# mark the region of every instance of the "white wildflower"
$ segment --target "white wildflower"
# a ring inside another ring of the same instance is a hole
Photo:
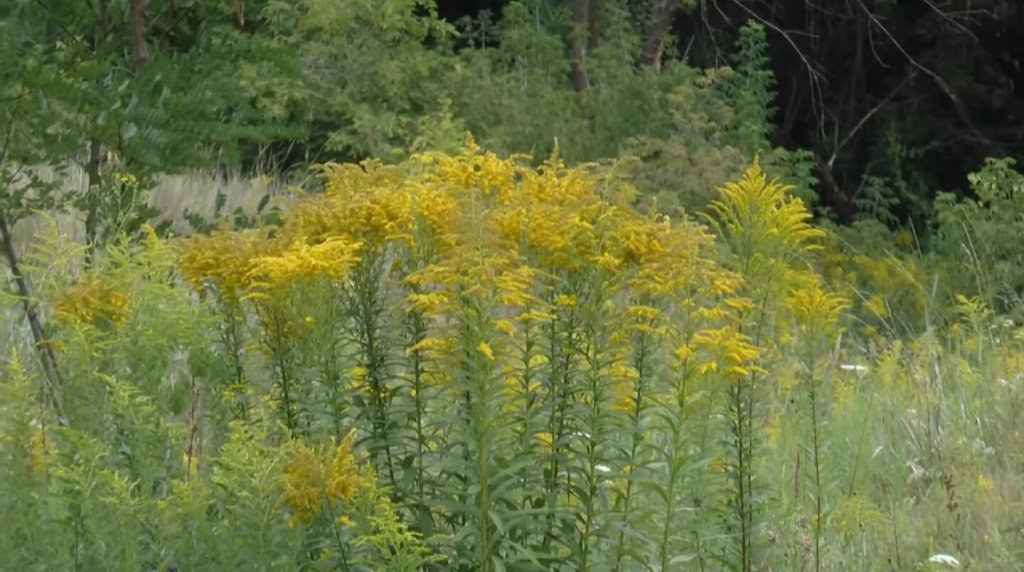
[[[938,554],[931,556],[928,560],[928,562],[933,563],[937,563],[946,565],[952,567],[958,567],[960,564],[959,560],[953,556],[945,554]]]

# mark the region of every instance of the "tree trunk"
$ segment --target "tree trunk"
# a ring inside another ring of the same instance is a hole
[[[660,64],[665,42],[665,38],[670,29],[675,14],[680,5],[679,0],[664,0],[659,10],[656,6],[654,20],[648,32],[644,48],[640,58],[641,65],[645,67],[660,71]]]
[[[132,57],[133,71],[137,72],[143,68],[149,59],[149,53],[146,35],[147,32],[144,19],[144,12],[148,0],[130,0],[130,25],[132,52]]]
[[[834,177],[832,166],[827,158],[820,151],[814,153],[814,161],[818,172],[821,189],[820,195],[825,205],[831,208],[838,218],[842,221],[847,222],[851,221],[855,213],[851,200],[842,190]]]
[[[102,143],[98,134],[94,134],[89,140],[89,158],[86,168],[87,177],[85,230],[86,234],[86,240],[85,265],[91,267],[93,250],[98,236],[98,200],[95,193],[99,193],[101,182],[101,175],[100,171],[102,155]],[[97,61],[101,61],[103,57],[103,47],[109,36],[111,27],[109,9],[109,0],[99,0],[97,4],[97,12],[96,33],[93,48],[93,53]],[[103,89],[105,78],[101,76],[95,80],[96,90],[101,93]],[[98,125],[93,127],[98,130]]]
[[[585,65],[585,53],[588,40],[590,0],[572,0],[572,46],[571,77],[574,89],[578,92],[584,92],[589,88],[589,82]]]

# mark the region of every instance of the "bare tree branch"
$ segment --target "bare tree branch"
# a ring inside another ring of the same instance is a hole
[[[866,124],[869,119],[891,101],[895,95],[903,89],[916,75],[916,70],[913,70],[896,88],[880,101],[861,118],[858,122],[836,146],[828,160],[827,165],[830,170],[833,167],[838,155],[845,145],[849,143],[861,128]]]
[[[997,143],[983,133],[973,122],[959,97],[954,93],[943,77],[921,64],[912,56],[905,49],[895,38],[875,14],[870,11],[862,0],[857,0],[867,16],[889,39],[896,48],[907,60],[913,66],[922,72],[931,77],[952,103],[954,110],[961,121],[974,135],[986,143],[992,151],[999,155],[1005,155],[1005,150]]]
[[[922,0],[925,4],[940,16],[944,20],[975,41],[979,41],[976,35],[949,14],[945,12],[933,2],[929,0]]]
[[[19,264],[19,259],[15,250],[11,226],[8,220],[10,212],[0,212],[0,246],[3,250],[10,273],[14,280],[23,306],[24,313],[29,324],[35,347],[40,357],[49,388],[49,393],[55,409],[61,414],[59,402],[55,389],[62,382],[54,351],[45,338],[45,330],[39,313],[31,298],[31,290]],[[3,144],[0,148],[0,169],[6,164],[13,136],[15,118],[18,116],[18,105],[23,93],[18,98],[8,117],[7,126]],[[5,195],[14,177],[1,182]]]
[[[40,357],[45,375],[50,387],[50,396],[55,407],[59,410],[59,404],[54,388],[63,384],[53,348],[46,339],[45,332],[38,310],[31,299],[31,291],[27,281],[22,272],[14,246],[11,229],[6,218],[0,215],[0,239],[9,268],[16,285],[31,332],[35,347]]]
[[[824,139],[824,99],[821,84],[826,81],[823,75],[796,42],[790,33],[784,30],[770,20],[763,17],[747,6],[740,0],[733,0],[736,5],[753,18],[778,34],[790,45],[801,61],[809,76],[810,100],[815,115],[819,117],[819,129]]]

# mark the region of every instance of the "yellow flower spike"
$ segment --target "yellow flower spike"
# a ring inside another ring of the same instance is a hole
[[[864,307],[875,316],[879,318],[884,319],[889,317],[889,310],[886,301],[886,296],[883,294],[876,294],[864,302]]]
[[[550,453],[553,449],[553,444],[554,440],[552,434],[547,432],[541,432],[534,435],[537,440],[540,441],[545,451]]]
[[[148,223],[143,223],[141,226],[141,230],[145,237],[147,241],[159,241],[159,238],[153,226]]]
[[[978,488],[981,492],[986,494],[990,493],[994,489],[994,485],[993,481],[982,474],[983,475],[979,475],[977,483]]]
[[[407,296],[405,302],[409,312],[428,314],[441,314],[450,301],[450,295],[446,293],[434,292],[428,293],[415,293]]]
[[[604,270],[611,272],[619,271],[623,264],[622,260],[609,253],[605,252],[596,257],[593,261],[594,265]]]
[[[194,476],[198,473],[199,467],[199,457],[194,454],[190,456],[187,451],[182,454],[182,464],[186,466],[186,470],[190,476]]]
[[[648,321],[656,319],[661,316],[661,311],[654,307],[642,305],[636,305],[634,306],[630,306],[626,311],[627,317],[639,321]]]
[[[491,347],[487,342],[481,342],[477,347],[477,351],[483,355],[487,360],[491,361],[495,361],[495,356]]]
[[[358,465],[353,450],[357,432],[353,428],[337,447],[327,474],[328,479],[326,493],[328,499],[336,501],[351,502],[364,484],[362,473]]]
[[[829,335],[833,337],[839,333],[836,326],[848,304],[844,299],[826,292],[822,288],[819,284],[793,291],[790,295],[789,305],[797,322],[811,335]]]
[[[524,323],[533,322],[548,322],[553,320],[557,317],[550,313],[537,310],[529,310],[517,316],[516,320]]]
[[[724,373],[727,377],[741,378],[763,370],[755,366],[754,362],[760,357],[760,351],[756,347],[749,343],[749,338],[736,330],[727,328],[701,330],[693,337],[694,346],[711,357],[708,361],[699,365],[698,371],[703,374],[714,374],[720,372]]]
[[[562,307],[569,308],[575,308],[577,305],[577,298],[572,295],[558,295],[555,299],[555,304]]]
[[[54,307],[57,319],[63,323],[75,322],[95,326],[120,326],[126,321],[130,313],[130,303],[126,295],[106,285],[96,277],[88,276],[75,285],[61,290],[54,297]]]
[[[407,349],[405,354],[410,356],[418,352],[424,353],[433,352],[441,352],[450,351],[452,344],[450,340],[433,337],[428,337],[421,340]]]
[[[748,273],[756,272],[775,261],[791,259],[799,254],[822,248],[817,241],[825,237],[825,233],[809,224],[812,216],[801,200],[789,194],[791,188],[767,179],[756,158],[754,163],[739,181],[730,183],[719,189],[719,198],[710,204],[710,210],[713,215],[708,217],[710,224],[718,230]]]
[[[270,253],[272,246],[262,231],[229,232],[222,230],[207,236],[193,236],[180,243],[179,268],[184,279],[195,289],[201,291],[214,286],[224,301],[233,304],[237,303],[241,294],[250,284],[249,275],[252,269],[253,261],[259,257]]]
[[[366,376],[369,372],[365,367],[358,365],[349,370],[351,385],[354,388],[362,387],[365,383]]]
[[[674,353],[677,359],[681,362],[688,362],[692,357],[694,352],[692,347],[687,344],[682,344],[677,347]]]
[[[270,290],[312,280],[322,276],[336,282],[346,280],[350,270],[360,259],[359,254],[362,244],[339,238],[330,238],[321,243],[312,246],[298,244],[276,256],[264,256],[256,259],[248,275],[254,287],[260,290]]]
[[[514,337],[517,331],[517,328],[514,322],[505,319],[495,321],[494,325],[496,330],[500,331],[510,337]]]
[[[296,444],[291,447],[288,463],[285,468],[284,481],[285,488],[284,497],[284,502],[293,513],[289,523],[292,527],[300,523],[310,523],[321,510],[321,503],[324,493],[324,468],[317,454],[311,449],[305,446]]]

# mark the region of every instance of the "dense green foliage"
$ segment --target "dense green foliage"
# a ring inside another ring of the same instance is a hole
[[[830,140],[806,150],[774,147],[797,127],[776,123],[783,87],[772,70],[790,3],[771,15],[735,2],[750,18],[741,27],[712,29],[708,4],[696,1],[524,0],[505,3],[500,15],[448,21],[426,0],[39,0],[0,5],[0,239],[10,286],[0,294],[0,515],[0,570],[908,570],[943,566],[943,554],[975,569],[1016,570],[1024,559],[1020,393],[1024,379],[1023,173],[1005,156],[972,165],[968,193],[940,192],[921,168],[921,133],[905,125],[906,99],[858,100],[858,84],[838,84],[845,108],[814,91]],[[278,179],[289,191],[260,201],[258,209],[214,221],[180,211],[195,233],[182,239],[154,227],[149,193],[160,176],[202,169],[226,177],[248,172]],[[837,3],[837,20],[902,14],[894,2]],[[943,38],[931,19],[887,37],[886,54],[915,33]],[[709,21],[689,42],[671,26],[674,17]],[[84,241],[72,241],[54,213],[81,221]],[[24,247],[13,236],[32,223],[40,229]],[[808,38],[790,33],[781,39],[800,54]],[[76,168],[85,172],[81,189],[60,175]],[[855,163],[866,152],[877,165],[858,173]]]

